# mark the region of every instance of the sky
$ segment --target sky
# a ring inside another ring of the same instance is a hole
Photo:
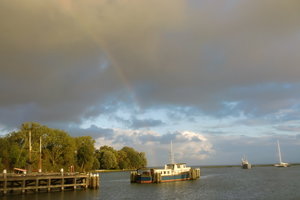
[[[300,162],[300,55],[300,2],[296,0],[180,0],[97,0],[1,0],[0,5],[0,132],[2,136],[12,131],[19,129],[22,123],[34,121],[52,128],[65,130],[72,136],[92,136],[96,142],[96,148],[106,145],[119,149],[126,145],[146,153],[149,166],[163,165],[168,161],[171,140],[176,162],[185,162],[189,165],[210,165],[239,164],[244,154],[252,164],[278,163],[276,141],[280,140],[283,162]]]

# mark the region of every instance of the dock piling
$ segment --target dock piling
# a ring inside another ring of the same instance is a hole
[[[3,171],[4,184],[3,185],[4,189],[3,187],[3,193],[6,194],[7,192],[7,172],[5,168]]]
[[[99,174],[90,174],[89,179],[88,183],[89,181],[89,188],[94,189],[100,188],[99,187],[100,183],[99,185]]]

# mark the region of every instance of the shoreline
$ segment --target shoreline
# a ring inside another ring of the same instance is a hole
[[[105,170],[107,169],[102,169],[100,170],[94,170],[93,172],[99,173],[116,172],[135,171],[138,169],[111,169]],[[195,166],[197,165],[191,167],[209,168],[226,168],[241,167],[241,165],[216,165],[200,166]],[[252,167],[270,167],[274,166],[274,164],[253,164]],[[299,166],[300,164],[300,163],[292,163],[289,165],[294,166]],[[159,167],[155,166],[157,167],[149,167],[143,169],[159,168]]]
[[[209,165],[207,166],[198,166],[201,168],[224,168],[237,167],[241,167],[241,165]],[[252,164],[252,167],[269,167],[274,166],[274,164]],[[300,164],[300,163],[290,163],[291,166],[299,166]]]

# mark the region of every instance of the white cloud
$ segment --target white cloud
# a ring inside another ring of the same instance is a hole
[[[175,162],[185,162],[191,165],[211,165],[234,164],[239,165],[241,157],[245,154],[251,163],[256,164],[272,164],[277,162],[276,142],[279,138],[282,149],[282,154],[287,162],[299,162],[299,158],[295,157],[296,152],[300,150],[300,139],[299,135],[267,135],[251,137],[252,136],[234,135],[210,135],[189,131],[175,132],[162,135],[154,131],[127,130],[116,129],[109,135],[104,135],[96,139],[96,144],[97,148],[104,145],[108,145],[120,150],[123,146],[130,146],[140,151],[145,152],[150,166],[160,166],[169,161],[170,143],[172,139],[173,146],[173,152],[175,156]]]
[[[130,130],[114,129],[113,134],[108,137],[103,136],[96,139],[96,147],[99,148],[100,146],[107,145],[112,146],[118,150],[124,146],[131,146],[135,148],[139,151],[146,152],[147,157],[150,165],[162,165],[169,161],[168,159],[170,148],[170,143],[172,139],[173,145],[173,149],[175,157],[175,162],[186,162],[190,164],[199,164],[203,160],[209,158],[215,152],[211,143],[204,134],[189,131],[177,132],[162,135],[156,132],[152,131]]]

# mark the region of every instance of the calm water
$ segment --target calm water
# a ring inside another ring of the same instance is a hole
[[[193,181],[189,181],[155,184],[130,184],[129,177],[129,172],[107,173],[102,173],[100,190],[72,191],[49,193],[29,194],[25,195],[0,197],[0,199],[10,200],[14,199],[31,200],[35,200],[39,199],[46,200],[103,200],[133,199],[136,200],[141,199],[145,200],[170,199],[204,199],[202,200],[244,199],[289,200],[300,200],[300,166],[293,166],[289,168],[261,167],[257,167],[250,170],[243,170],[237,167],[231,168],[201,168],[201,179]]]

